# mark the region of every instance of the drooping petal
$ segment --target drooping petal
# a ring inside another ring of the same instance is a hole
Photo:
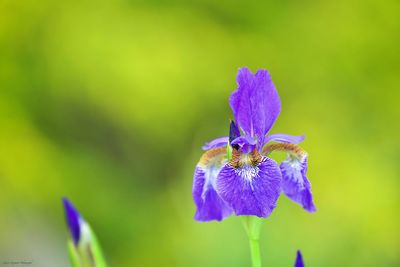
[[[315,212],[316,208],[313,202],[313,197],[311,191],[311,185],[306,175],[308,164],[308,159],[307,154],[303,154],[301,158],[288,155],[287,159],[280,164],[280,168],[282,173],[282,187],[283,191],[290,199],[299,204],[308,212]]]
[[[245,135],[256,136],[260,147],[264,144],[264,136],[272,126],[279,114],[281,108],[280,99],[275,87],[267,70],[259,69],[255,75],[252,74],[248,68],[240,68],[237,77],[238,88],[230,95],[230,104],[236,121],[245,133]]]
[[[196,168],[195,174],[196,184],[197,182],[196,188],[193,194],[194,194],[195,201],[197,208],[194,219],[198,221],[205,222],[215,220],[220,221],[230,216],[233,210],[221,199],[216,191],[213,186],[207,184],[205,176],[208,175],[201,170]],[[203,188],[201,192],[199,192],[199,188]]]
[[[264,157],[255,165],[251,164],[244,164],[240,166],[232,166],[231,163],[225,165],[220,172],[217,179],[217,189],[222,199],[231,205],[236,215],[254,215],[260,217],[268,217],[272,212],[276,205],[276,202],[280,194],[281,188],[281,174],[279,168],[274,160]]]
[[[226,162],[226,147],[220,147],[208,151],[204,153],[196,167],[194,174],[193,187],[193,196],[196,207],[195,220],[204,222],[214,220],[220,221],[231,215],[232,210],[226,202],[222,200],[216,191],[216,181],[218,174],[222,167]]]
[[[81,235],[81,217],[79,213],[69,200],[67,198],[63,198],[64,209],[67,223],[73,242],[74,241],[75,245],[77,245],[80,239]]]
[[[202,148],[203,150],[207,150],[215,148],[222,147],[227,145],[229,140],[229,137],[223,136],[225,137],[220,137],[213,140],[205,144]]]
[[[286,143],[297,144],[303,141],[304,141],[305,137],[304,135],[296,136],[284,134],[272,134],[265,137],[265,143],[272,142]]]
[[[295,265],[294,267],[304,267],[304,264],[301,252],[299,249],[297,252],[296,258]]]

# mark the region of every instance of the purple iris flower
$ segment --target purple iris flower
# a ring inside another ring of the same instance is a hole
[[[296,257],[295,266],[293,267],[304,267],[304,265],[302,255],[300,250],[298,250],[297,253]]]
[[[79,245],[78,244],[81,239],[82,233],[82,225],[85,223],[83,219],[77,210],[67,198],[63,198],[63,201],[66,219],[67,223],[71,236],[72,239],[75,245]]]
[[[229,216],[233,212],[237,215],[254,215],[260,217],[268,217],[276,206],[276,202],[282,190],[292,200],[300,204],[309,212],[315,211],[311,191],[310,184],[306,175],[307,167],[307,153],[296,145],[304,140],[304,136],[292,136],[284,134],[268,134],[279,114],[281,109],[280,99],[268,71],[262,69],[252,74],[248,68],[240,68],[237,77],[238,88],[231,95],[229,100],[235,120],[231,122],[229,137],[220,137],[206,144],[203,149],[207,150],[201,158],[195,169],[193,187],[193,197],[197,208],[195,218],[199,221],[221,220]],[[272,159],[267,156],[274,150],[280,150],[288,153],[288,159],[282,162],[280,166]]]

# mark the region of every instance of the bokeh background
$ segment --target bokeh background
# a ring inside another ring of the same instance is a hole
[[[271,133],[306,134],[307,138],[302,145],[309,153],[309,173],[318,212],[309,214],[283,196],[278,200],[278,207],[264,225],[261,240],[263,260],[266,266],[293,266],[296,249],[302,249],[307,266],[400,266],[399,154],[400,6],[399,1],[263,1],[156,1],[102,0],[66,1],[0,0],[0,260],[33,260],[33,267],[69,267],[66,245],[67,234],[61,202],[63,196],[69,197],[96,231],[111,266],[218,266],[241,267],[250,265],[247,240],[239,219],[232,217],[220,223],[198,223],[193,220],[195,208],[191,198],[192,173],[206,141],[227,134],[231,113],[227,99],[236,87],[235,78],[239,66],[269,69],[282,100],[282,112]]]

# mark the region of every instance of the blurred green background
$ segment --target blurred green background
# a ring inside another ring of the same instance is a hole
[[[285,1],[269,2],[197,1],[103,1],[0,0],[0,260],[32,260],[37,267],[69,267],[65,242],[67,235],[61,201],[62,196],[68,196],[96,231],[111,266],[218,266],[241,267],[250,265],[247,240],[239,218],[232,217],[220,223],[197,223],[193,219],[195,209],[191,196],[192,173],[206,141],[227,134],[231,113],[227,99],[236,86],[235,77],[239,66],[269,69],[281,97],[282,111],[271,133],[306,134],[307,138],[302,145],[309,153],[309,173],[318,212],[310,215],[283,196],[278,200],[278,208],[265,222],[261,237],[262,255],[265,266],[293,266],[296,249],[302,249],[307,266],[400,266],[399,202],[400,154],[399,130],[400,34],[399,1]]]

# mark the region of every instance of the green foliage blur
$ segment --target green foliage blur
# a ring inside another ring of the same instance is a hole
[[[229,121],[232,117],[228,102],[229,94],[236,88],[235,75],[240,66],[269,69],[281,97],[282,111],[271,133],[306,134],[306,140],[302,145],[309,153],[309,175],[318,212],[310,215],[282,195],[272,216],[266,219],[260,236],[264,266],[293,266],[296,250],[301,249],[307,266],[400,266],[399,166],[400,160],[399,124],[400,42],[399,1],[346,0],[332,1],[184,1],[76,0],[68,1],[0,0],[0,260],[32,260],[32,267],[70,267],[66,243],[68,237],[61,202],[62,196],[67,196],[81,212],[97,234],[110,266],[126,267],[141,266],[241,267],[251,265],[246,235],[239,219],[232,217],[220,223],[198,223],[193,220],[195,208],[191,198],[192,174],[205,142],[227,134]]]

